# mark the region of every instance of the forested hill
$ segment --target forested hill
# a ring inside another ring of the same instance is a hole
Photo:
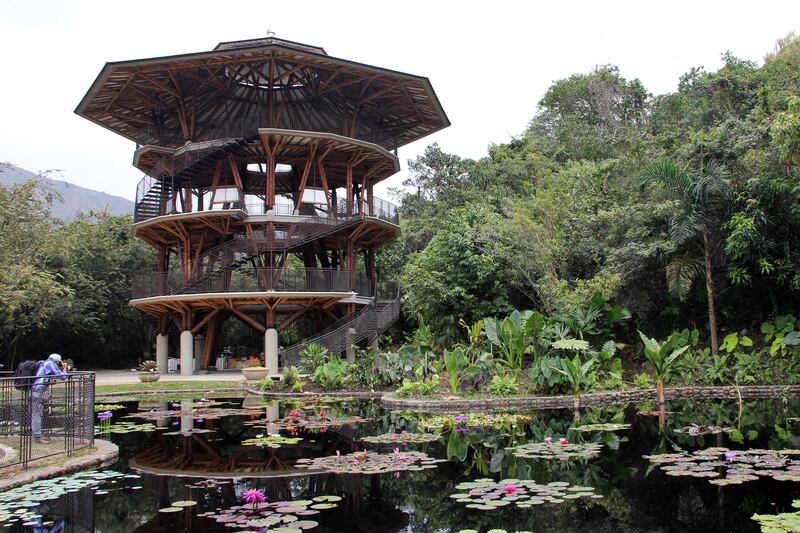
[[[655,96],[637,79],[626,78],[615,66],[604,66],[557,81],[546,91],[528,128],[509,143],[490,146],[488,155],[478,160],[466,159],[432,144],[422,156],[410,162],[410,174],[402,200],[403,241],[380,256],[383,272],[396,272],[403,284],[405,315],[421,319],[444,340],[463,336],[460,319],[470,323],[487,316],[502,316],[514,309],[537,309],[592,325],[588,303],[597,293],[632,311],[626,342],[635,340],[635,327],[662,335],[686,327],[698,327],[708,343],[712,328],[724,333],[755,326],[771,315],[797,311],[800,293],[800,37],[790,34],[759,64],[723,53],[723,66],[714,72],[692,67],[678,80],[675,93]]]
[[[42,189],[53,194],[53,199],[51,205],[51,212],[53,216],[62,220],[72,220],[80,210],[84,212],[106,210],[113,215],[119,215],[132,214],[134,203],[124,198],[86,188],[64,181],[40,177]],[[0,163],[0,185],[8,187],[13,184],[22,184],[37,175],[33,172],[20,168],[8,163]]]

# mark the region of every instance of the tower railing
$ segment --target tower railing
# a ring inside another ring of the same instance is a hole
[[[355,284],[351,283],[351,273],[347,270],[312,268],[258,268],[228,269],[220,270],[193,284],[186,283],[180,270],[144,274],[136,277],[133,284],[133,299],[161,296],[188,294],[202,294],[247,292],[330,292],[345,293],[354,292],[360,296],[373,297],[370,283],[362,281],[363,275],[357,273]]]
[[[33,377],[16,377],[10,372],[0,372],[0,445],[0,476],[8,468],[20,467],[27,468],[31,462],[60,455],[70,455],[77,451],[94,445],[94,410],[95,376],[93,372],[69,372],[64,381],[52,378],[53,383],[41,392],[33,392]],[[33,439],[34,424],[40,427],[43,439],[39,441]]]

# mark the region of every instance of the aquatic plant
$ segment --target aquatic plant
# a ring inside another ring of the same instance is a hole
[[[10,527],[14,524],[21,523],[28,526],[35,526],[40,516],[33,510],[41,505],[59,498],[65,494],[74,492],[86,488],[90,488],[98,495],[107,494],[109,490],[120,490],[124,489],[137,490],[142,486],[127,486],[122,483],[125,479],[139,479],[139,475],[122,473],[110,470],[101,472],[95,471],[88,471],[62,477],[37,481],[0,493],[0,527]],[[107,485],[115,485],[114,489],[101,490]]]
[[[513,504],[520,508],[526,509],[536,505],[540,505],[548,503],[563,503],[568,500],[576,500],[580,498],[600,499],[603,495],[595,494],[593,487],[575,486],[565,482],[557,481],[546,484],[539,484],[532,480],[505,479],[498,482],[488,478],[482,478],[474,481],[461,483],[454,488],[460,492],[449,495],[459,503],[465,503],[467,508],[482,510],[494,510]]]
[[[564,438],[560,438],[557,444],[554,444],[550,438],[546,438],[544,442],[536,442],[507,448],[513,455],[520,458],[531,459],[559,460],[588,459],[598,456],[603,446],[602,443],[571,444]]]
[[[291,445],[299,443],[303,438],[275,436],[271,435],[269,436],[256,436],[258,437],[243,440],[240,444],[247,446],[251,445],[254,446],[263,446],[271,448],[279,448],[283,445]]]
[[[370,436],[361,438],[362,441],[373,444],[395,444],[400,443],[404,444],[417,443],[425,443],[434,441],[440,438],[438,434],[426,433],[412,433],[403,431],[399,433],[390,433],[374,436]]]
[[[417,471],[436,467],[436,463],[447,462],[443,459],[435,459],[422,452],[409,451],[401,454],[396,448],[393,453],[370,453],[366,451],[343,455],[338,452],[335,456],[320,457],[312,459],[300,459],[295,463],[296,468],[316,470],[322,470],[335,473],[362,474],[380,474],[389,472],[412,471]]]
[[[768,450],[764,449],[732,450],[722,447],[713,447],[689,453],[685,452],[651,455],[645,455],[644,458],[659,466],[664,473],[671,476],[682,477],[710,478],[709,483],[716,485],[736,485],[761,478],[770,478],[781,481],[800,481],[800,460],[790,458],[800,454],[800,450]]]
[[[735,428],[716,426],[705,426],[692,423],[688,426],[674,430],[675,433],[686,434],[693,436],[724,433],[732,433]]]
[[[257,489],[251,489],[243,493],[243,498],[246,503],[253,505],[256,510],[258,508],[258,504],[266,502],[265,496],[263,492]]]
[[[104,411],[112,411],[126,408],[121,404],[94,404],[94,410],[96,413]]]
[[[296,532],[314,528],[318,526],[318,522],[311,520],[298,518],[319,514],[321,511],[337,507],[337,502],[342,501],[340,496],[318,496],[308,500],[280,501],[259,505],[259,501],[222,510],[210,511],[196,515],[212,519],[219,523],[232,528],[269,528],[269,531],[280,532]],[[254,491],[264,497],[262,491]],[[258,495],[252,496],[258,500]]]
[[[190,416],[194,419],[204,419],[215,420],[230,416],[259,416],[264,414],[263,409],[243,408],[228,408],[206,407],[202,404],[193,407],[191,411],[177,409],[181,404],[176,404],[176,410],[158,410],[135,412],[124,416],[123,418],[135,418],[147,420],[161,420],[165,418]]]
[[[779,533],[793,531],[800,531],[800,510],[797,511],[777,514],[773,515],[769,514],[755,514],[750,518],[759,523],[762,532],[771,533]],[[794,500],[791,505],[796,509],[800,509],[800,500]]]
[[[571,430],[582,432],[593,432],[597,431],[614,432],[630,429],[632,425],[623,423],[597,423],[595,424],[586,424],[569,428]]]
[[[447,414],[425,415],[417,419],[417,426],[424,429],[436,431],[454,429],[458,427],[479,428],[479,427],[492,428],[499,428],[507,426],[511,426],[530,421],[533,418],[529,415],[497,412],[493,413],[485,412],[470,412],[465,414]]]

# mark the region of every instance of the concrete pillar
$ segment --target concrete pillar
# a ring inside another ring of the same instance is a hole
[[[164,417],[156,420],[156,426],[165,428],[169,426],[169,417]],[[160,401],[158,409],[162,411],[166,411],[169,409],[169,405],[167,401]]]
[[[280,417],[279,401],[274,399],[271,403],[266,406],[266,419],[268,422],[278,420]],[[280,435],[280,430],[278,426],[274,424],[267,424],[267,433],[270,435]]]
[[[181,399],[181,414],[180,421],[181,431],[187,431],[193,429],[194,421],[192,415],[193,403],[193,399]]]
[[[180,333],[180,372],[182,376],[191,376],[193,373],[193,355],[194,349],[193,340],[193,336],[190,330],[186,330]]]
[[[157,334],[156,339],[156,361],[162,373],[166,374],[168,371],[168,335]]]
[[[355,338],[356,332],[355,328],[348,328],[346,335],[346,362],[355,362],[355,348],[352,339]]]
[[[265,333],[264,338],[264,366],[269,370],[270,374],[278,374],[278,333],[276,328],[268,328]]]
[[[204,345],[204,335],[198,334],[194,339],[194,371],[199,371],[202,361],[202,357]]]
[[[379,340],[379,335],[375,335],[370,341],[369,343],[369,347],[375,350],[380,351]]]

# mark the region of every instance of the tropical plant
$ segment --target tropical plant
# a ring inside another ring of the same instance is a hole
[[[638,331],[644,345],[644,354],[647,360],[654,369],[656,376],[657,396],[660,404],[665,403],[665,397],[664,388],[670,377],[677,359],[690,348],[687,346],[675,348],[675,337],[673,333],[664,343],[660,343],[654,338],[649,338],[640,331]]]
[[[259,382],[259,389],[263,392],[271,391],[273,389],[274,385],[274,380],[269,377],[268,377],[261,379]]]
[[[797,328],[797,321],[795,316],[791,314],[777,316],[774,321],[766,321],[761,324],[760,328],[764,342],[770,345],[769,351],[772,356],[778,354],[783,355],[793,348],[800,345],[800,332]]]
[[[152,360],[146,360],[141,363],[138,368],[138,372],[153,373],[160,373],[161,370],[156,361]]]
[[[295,366],[290,366],[284,369],[283,376],[283,384],[286,389],[292,389],[299,380],[300,373],[298,368]]]
[[[323,389],[328,390],[337,389],[342,387],[350,369],[351,365],[337,356],[329,356],[324,364],[317,367],[311,376],[312,381],[320,385]]]
[[[489,384],[489,391],[492,395],[499,396],[512,396],[519,393],[519,386],[517,377],[513,373],[501,372],[492,377],[492,379]]]
[[[717,332],[716,295],[714,279],[714,252],[723,215],[733,197],[726,166],[712,159],[699,170],[688,169],[668,159],[662,159],[646,167],[643,174],[642,187],[658,182],[668,189],[673,199],[679,204],[670,217],[669,234],[672,241],[680,248],[695,243],[697,248],[691,248],[686,253],[675,258],[667,267],[666,272],[670,291],[681,299],[685,298],[698,274],[704,271],[706,288],[710,337],[712,354],[717,354],[719,346]],[[700,250],[702,259],[691,253],[692,249]]]
[[[740,336],[737,332],[733,332],[724,337],[720,348],[727,353],[730,353],[740,347],[753,347],[753,342],[751,338],[745,335]]]
[[[396,394],[403,397],[411,396],[415,395],[426,396],[430,395],[436,392],[441,382],[440,378],[437,374],[433,374],[430,378],[417,381],[413,381],[407,378],[403,380],[402,385],[396,390]]]
[[[634,377],[634,387],[642,389],[650,388],[653,386],[653,382],[651,376],[646,373],[637,373]]]
[[[481,372],[481,368],[477,365],[470,363],[462,348],[458,347],[451,350],[445,350],[444,355],[444,362],[447,373],[451,393],[456,394],[463,378],[471,379],[477,376]]]
[[[494,318],[484,318],[484,327],[489,341],[498,348],[499,356],[494,357],[497,362],[507,367],[517,377],[522,369],[524,354],[528,352],[531,345],[531,340],[536,331],[541,331],[544,324],[544,318],[540,313],[532,311],[525,311],[521,313],[516,310],[501,320]]]
[[[576,410],[580,409],[580,391],[591,374],[592,370],[596,363],[596,360],[590,358],[587,362],[582,362],[579,356],[575,355],[573,359],[561,358],[559,367],[554,366],[553,370],[561,375],[565,376],[571,386],[574,399],[574,407]]]
[[[711,383],[723,383],[728,381],[729,367],[729,357],[727,354],[711,356],[711,359],[703,374],[704,381]]]
[[[327,348],[317,343],[311,343],[300,352],[300,356],[303,369],[309,373],[313,373],[316,369],[327,361],[330,354]]]

